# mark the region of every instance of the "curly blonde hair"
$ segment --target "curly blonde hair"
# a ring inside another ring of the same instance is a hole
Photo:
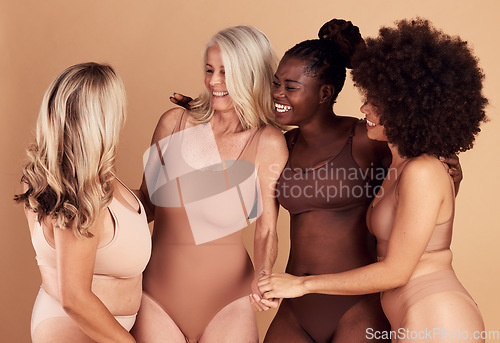
[[[119,133],[125,122],[126,110],[125,90],[122,81],[112,67],[95,63],[84,63],[72,66],[63,71],[50,85],[44,96],[37,121],[35,142],[27,149],[28,161],[23,170],[22,180],[28,187],[27,192],[15,196],[16,202],[23,202],[27,208],[38,214],[38,221],[50,217],[56,227],[72,229],[77,236],[92,237],[90,229],[96,221],[99,213],[107,207],[112,199],[113,191],[112,182],[114,178],[113,172]]]

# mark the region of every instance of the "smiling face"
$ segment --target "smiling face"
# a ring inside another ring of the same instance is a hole
[[[275,115],[277,123],[284,125],[300,125],[312,118],[321,102],[321,96],[320,98],[322,84],[320,80],[304,73],[305,62],[299,59],[291,57],[284,57],[281,61],[273,79],[272,95],[275,106]]]
[[[220,49],[218,45],[213,45],[208,48],[206,54],[205,77],[204,82],[210,96],[212,108],[216,111],[229,111],[234,109],[232,100],[227,90],[226,85],[225,70]]]
[[[380,124],[379,118],[379,114],[377,112],[378,107],[371,102],[367,100],[360,108],[361,112],[365,115],[367,131],[367,134],[370,139],[380,141],[388,141],[387,136],[386,138],[384,126]]]

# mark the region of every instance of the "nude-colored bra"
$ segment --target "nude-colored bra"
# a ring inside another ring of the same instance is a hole
[[[140,275],[144,270],[149,260],[151,252],[151,242],[150,233],[144,209],[140,201],[136,198],[140,205],[140,213],[131,211],[114,198],[108,207],[114,222],[114,234],[112,240],[105,245],[97,249],[94,271],[94,277],[130,278]],[[32,243],[36,252],[36,257],[38,265],[56,268],[56,251],[47,241],[40,223],[36,220],[32,236]]]

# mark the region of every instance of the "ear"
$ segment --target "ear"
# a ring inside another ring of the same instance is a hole
[[[327,84],[320,87],[320,103],[326,103],[324,102],[330,103],[335,91],[335,89],[333,85],[329,85]]]

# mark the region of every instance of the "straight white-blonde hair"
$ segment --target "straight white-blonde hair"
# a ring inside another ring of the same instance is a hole
[[[204,53],[206,63],[208,47],[218,46],[221,52],[225,73],[227,90],[233,102],[237,114],[244,130],[261,126],[270,123],[275,124],[273,101],[271,95],[271,87],[273,76],[277,64],[277,60],[268,37],[259,30],[250,26],[234,26],[220,31],[209,40]],[[191,111],[197,123],[209,122],[215,112],[211,106],[209,93],[206,89],[200,96],[191,103]]]
[[[28,148],[28,162],[23,171],[23,180],[29,187],[28,191],[15,197],[17,201],[24,202],[27,207],[37,213],[39,221],[46,217],[54,221],[54,225],[63,228],[71,228],[77,236],[93,236],[89,230],[96,220],[100,212],[108,206],[112,199],[112,181],[114,177],[112,171],[114,165],[119,134],[124,124],[126,115],[126,101],[123,83],[112,67],[95,63],[84,63],[68,67],[52,82],[44,96],[37,121],[35,143]]]

